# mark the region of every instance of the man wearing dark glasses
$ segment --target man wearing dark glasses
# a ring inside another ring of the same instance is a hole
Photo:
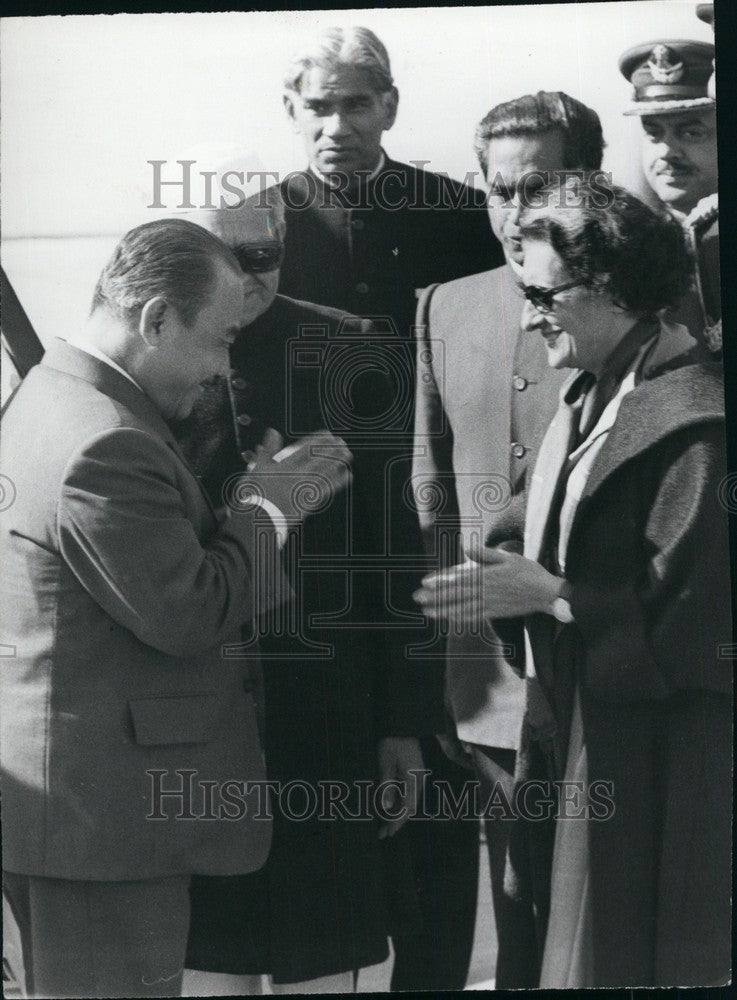
[[[416,322],[421,332],[418,348],[417,404],[413,485],[429,552],[442,553],[444,541],[452,564],[470,547],[504,543],[521,548],[527,479],[545,431],[556,409],[562,375],[548,366],[541,344],[519,332],[525,296],[548,310],[560,289],[520,288],[522,255],[517,224],[521,204],[558,171],[600,169],[604,141],[598,114],[563,92],[539,92],[494,107],[477,127],[475,149],[489,186],[489,211],[493,231],[503,243],[506,263],[496,269],[426,289],[419,302]],[[500,788],[510,795],[524,704],[522,629],[515,623],[486,622],[481,633],[468,628],[447,636],[446,696],[456,731],[447,737],[446,750],[475,770],[484,804]],[[515,905],[502,891],[509,823],[497,817],[486,823],[497,934],[526,935],[531,928],[515,924]],[[529,968],[497,968],[496,987],[515,988],[535,985]],[[443,507],[423,505],[423,495],[442,495]]]
[[[399,524],[403,496],[386,497],[382,486],[394,441],[406,440],[403,417],[378,358],[391,358],[393,344],[383,342],[368,320],[276,294],[286,226],[278,187],[250,198],[242,207],[190,215],[231,247],[243,270],[243,326],[230,352],[231,375],[207,391],[189,418],[175,429],[181,445],[215,503],[222,504],[230,478],[276,433],[287,446],[309,428],[341,427],[353,453],[353,482],[345,504],[314,513],[307,528],[290,538],[294,597],[282,620],[262,624],[258,642],[264,667],[265,718],[264,739],[269,780],[300,785],[319,795],[321,782],[341,782],[347,793],[331,817],[299,820],[274,808],[275,833],[270,857],[262,871],[245,877],[194,879],[188,966],[185,988],[189,994],[228,992],[234,981],[239,994],[254,992],[252,977],[270,974],[273,992],[351,992],[356,971],[388,957],[386,890],[380,839],[397,831],[400,822],[347,821],[342,813],[360,814],[360,782],[367,791],[381,778],[407,778],[392,752],[398,743],[407,750],[406,766],[423,767],[414,737],[421,725],[442,726],[442,672],[435,663],[434,678],[423,661],[405,662],[404,647],[425,637],[421,618],[414,613],[415,628],[402,628],[402,618],[414,611],[410,595],[416,578],[386,571],[384,528],[390,502],[398,529],[411,553],[422,548],[416,519]],[[412,898],[409,862],[392,892]],[[294,503],[311,506],[310,483]],[[410,906],[403,915],[408,927],[415,917]],[[408,793],[417,785],[408,777]]]

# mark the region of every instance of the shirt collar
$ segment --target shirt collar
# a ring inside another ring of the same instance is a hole
[[[143,393],[143,390],[136,380],[124,369],[113,360],[93,345],[87,342],[77,338],[70,338],[67,342],[72,346],[92,356],[111,367],[126,378],[138,389]]]

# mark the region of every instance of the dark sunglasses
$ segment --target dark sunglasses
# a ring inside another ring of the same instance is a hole
[[[553,310],[554,304],[554,298],[558,293],[583,285],[584,281],[573,281],[551,288],[544,288],[537,286],[533,286],[519,285],[520,292],[534,307],[540,314],[548,314]]]
[[[261,244],[244,244],[233,248],[233,252],[237,259],[242,271],[250,273],[265,273],[273,271],[280,267],[284,257],[284,244],[277,241]]]

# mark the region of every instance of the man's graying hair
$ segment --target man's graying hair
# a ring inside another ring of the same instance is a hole
[[[522,136],[560,130],[564,141],[564,162],[560,165],[561,169],[574,169],[596,170],[600,168],[603,156],[604,143],[601,122],[596,112],[579,101],[560,91],[552,92],[541,91],[534,95],[527,95],[496,106],[479,123],[475,136],[475,150],[485,175],[488,176],[489,165],[488,161],[489,143],[494,138]]]
[[[160,296],[177,311],[185,323],[191,323],[210,295],[214,283],[216,262],[221,261],[240,273],[236,259],[224,244],[200,226],[182,219],[163,219],[144,224],[129,231],[120,241],[98,279],[91,306],[91,313],[100,308],[106,308],[123,321],[132,322],[142,307],[153,297]]]
[[[286,90],[299,93],[304,74],[314,67],[332,71],[341,66],[348,66],[365,71],[377,93],[386,93],[394,87],[388,52],[378,37],[370,29],[363,27],[346,28],[332,27],[326,29],[304,44],[291,56],[285,77],[284,84]]]

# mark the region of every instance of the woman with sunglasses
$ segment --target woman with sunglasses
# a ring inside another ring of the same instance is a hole
[[[730,635],[728,543],[725,492],[723,388],[719,366],[697,363],[686,328],[664,324],[659,312],[676,301],[686,287],[688,268],[681,230],[622,189],[613,188],[610,203],[602,207],[601,191],[582,183],[574,198],[553,190],[521,214],[523,335],[541,337],[551,367],[573,369],[561,390],[560,406],[541,446],[527,499],[523,555],[495,548],[476,552],[465,566],[427,581],[418,596],[432,617],[525,618],[528,700],[514,808],[520,818],[511,837],[506,885],[519,907],[536,907],[541,986],[549,988],[702,985],[727,981],[730,957],[731,676],[725,651]],[[530,963],[536,934],[512,936],[521,949],[518,960]],[[500,947],[499,967],[517,958]],[[534,808],[529,793],[530,779],[536,779]]]

